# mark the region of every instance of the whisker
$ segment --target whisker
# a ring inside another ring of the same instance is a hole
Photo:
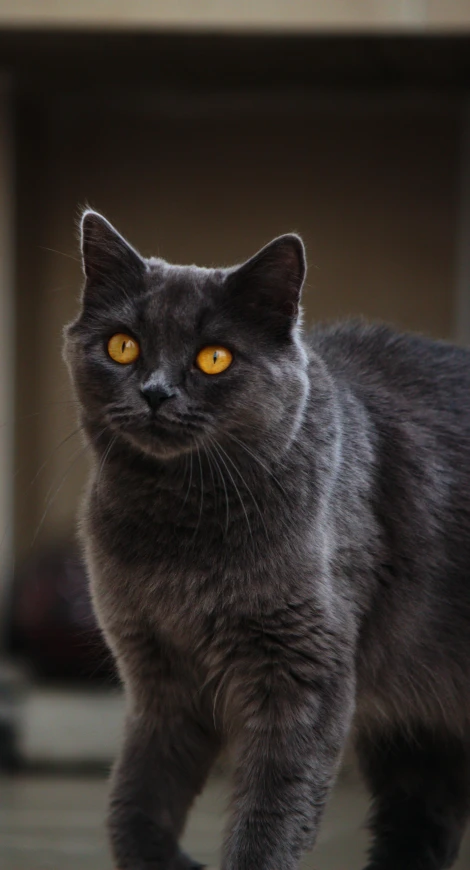
[[[41,250],[54,253],[64,257],[72,260],[75,262],[80,263],[80,259],[76,257],[61,251],[46,246],[40,245],[37,247]]]
[[[106,461],[109,456],[114,445],[118,437],[117,432],[111,439],[102,457],[95,485],[97,497],[99,498],[99,486],[102,474]]]
[[[215,507],[217,502],[217,491],[211,459],[209,453],[205,451],[205,454],[208,462],[211,479],[212,489],[214,496],[214,501]]]
[[[233,461],[230,456],[219,443],[219,448],[225,456],[239,476],[243,484],[251,497],[254,504],[259,514],[265,530],[267,538],[269,536],[268,531],[261,510],[257,501],[251,489],[247,483],[244,477],[239,469]]]
[[[234,666],[232,663],[222,675],[214,692],[212,708],[214,726],[217,728],[217,703],[222,690],[223,690],[225,682],[227,682],[229,678],[231,670],[234,670]],[[226,705],[225,704],[222,713],[222,720],[225,714]]]
[[[97,436],[88,442],[76,453],[67,470],[64,474],[59,485],[52,496],[48,498],[52,488],[49,488],[48,494],[46,496],[47,501],[46,506],[35,532],[31,543],[31,547],[34,545],[42,528],[47,515],[52,505],[55,501],[64,484],[65,481],[78,460],[89,449],[93,446],[93,442],[103,434],[109,426],[104,428]]]
[[[78,399],[68,398],[70,399],[56,400],[47,403],[46,407],[51,407],[51,406],[67,404],[72,404],[81,407],[81,403]]]
[[[32,486],[36,481],[43,470],[46,466],[61,448],[73,437],[78,434],[81,430],[81,426],[79,426],[65,437],[54,449],[48,457],[43,462],[31,481],[30,485]]]
[[[237,485],[223,457],[219,451],[220,445],[214,439],[213,446],[217,453],[219,458],[224,466],[228,474],[237,494],[244,513],[252,541],[253,541],[251,526],[246,508],[242,498],[241,494]]]
[[[216,457],[213,454],[208,445],[206,450],[209,450],[216,467],[218,473],[222,482],[223,487],[225,496],[226,510],[226,517],[224,535],[226,536],[228,531],[229,521],[229,504],[228,493],[224,477]],[[211,445],[214,446],[214,444]]]
[[[180,516],[186,504],[192,484],[193,466],[193,456],[191,450],[189,454],[190,462],[190,470],[189,481],[184,500],[179,512],[178,513],[176,519]]]
[[[274,481],[278,486],[286,497],[288,499],[288,494],[278,479],[269,467],[263,463],[261,459],[243,442],[231,433],[225,432],[224,434],[228,436],[232,440],[240,446],[249,455],[271,476]]]
[[[193,538],[196,537],[200,524],[202,516],[203,507],[204,489],[203,477],[202,464],[201,460],[199,447],[196,445],[200,473],[201,489],[200,503],[198,520],[195,532]]]

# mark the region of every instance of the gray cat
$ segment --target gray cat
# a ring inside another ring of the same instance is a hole
[[[313,845],[348,733],[353,727],[361,767],[372,794],[370,870],[443,870],[455,862],[470,806],[470,352],[448,345],[357,322],[301,334],[298,305],[306,269],[302,242],[295,234],[278,237],[240,267],[213,269],[173,266],[160,259],[143,259],[102,216],[87,210],[81,223],[85,284],[79,317],[66,329],[66,356],[81,406],[81,422],[95,460],[80,521],[95,609],[125,686],[128,710],[123,746],[112,777],[109,824],[113,852],[118,870],[184,870],[201,867],[178,848],[188,811],[222,746],[228,747],[234,763],[233,799],[223,852],[222,870],[295,870],[303,851]]]

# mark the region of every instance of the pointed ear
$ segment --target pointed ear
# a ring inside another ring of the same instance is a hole
[[[305,249],[301,238],[295,234],[287,234],[273,240],[250,259],[235,270],[231,277],[234,294],[238,301],[243,304],[244,310],[258,316],[264,320],[268,318],[280,328],[291,328],[298,318],[301,293],[306,271]]]
[[[145,269],[144,259],[135,250],[101,214],[87,209],[82,215],[81,224],[81,241],[82,263],[86,281],[85,292],[89,286],[123,286],[125,275],[129,280],[141,275]]]

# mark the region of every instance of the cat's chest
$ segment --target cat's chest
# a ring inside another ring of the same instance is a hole
[[[223,638],[231,637],[244,614],[278,608],[280,591],[284,599],[298,593],[303,586],[310,591],[311,564],[300,547],[292,548],[292,539],[287,543],[279,536],[270,542],[264,537],[244,536],[243,527],[232,526],[220,533],[207,529],[199,532],[195,538],[191,530],[166,529],[163,524],[155,528],[151,541],[143,542],[134,529],[126,543],[120,537],[129,534],[129,530],[121,529],[118,535],[95,525],[90,535],[89,563],[93,599],[103,627],[115,633],[139,633],[144,626],[157,637],[165,637],[169,644],[204,670],[213,668],[216,651],[234,644],[230,639],[224,646]]]
[[[307,545],[309,517],[297,502],[287,505],[285,496],[276,487],[262,503],[259,491],[246,492],[240,485],[238,494],[212,492],[207,488],[191,491],[178,502],[173,501],[168,492],[136,492],[135,498],[117,497],[117,492],[107,501],[90,496],[85,507],[83,530],[88,552],[93,596],[103,624],[116,623],[138,623],[143,620],[157,631],[167,633],[177,645],[194,651],[212,635],[211,622],[227,612],[230,619],[251,606],[251,601],[280,588],[287,590],[293,579],[313,570],[312,554]]]
[[[86,533],[94,540],[94,548],[117,560],[124,570],[154,577],[159,586],[178,576],[181,582],[190,575],[221,575],[245,572],[273,553],[282,560],[284,551],[292,551],[292,541],[297,538],[297,547],[304,536],[305,514],[298,501],[288,505],[278,489],[261,493],[244,490],[240,484],[235,495],[230,492],[211,491],[207,486],[178,497],[168,491],[151,489],[148,493],[136,492],[132,500],[118,492],[110,491],[108,502],[98,499],[92,490],[85,508]]]
[[[243,561],[239,558],[230,559],[199,554],[190,561],[182,557],[176,562],[159,559],[150,567],[123,565],[117,556],[109,555],[104,558],[102,550],[96,559],[92,559],[91,582],[94,602],[102,627],[113,635],[150,633],[184,658],[188,657],[194,667],[203,674],[219,670],[228,650],[238,646],[237,633],[241,615],[253,608],[258,609],[257,597],[271,598],[269,591],[275,569],[280,570],[268,557],[266,561],[250,560],[245,552]],[[273,606],[269,600],[266,607]]]
[[[189,632],[192,626],[229,606],[240,607],[261,589],[271,586],[282,572],[294,573],[297,561],[303,559],[300,542],[293,556],[292,538],[278,534],[269,539],[263,522],[247,510],[247,515],[235,514],[227,526],[203,515],[200,524],[165,521],[164,516],[149,512],[146,516],[126,515],[99,515],[89,509],[84,526],[94,595],[108,611],[119,612],[126,618],[132,619],[144,614],[160,626],[166,626],[173,631]]]

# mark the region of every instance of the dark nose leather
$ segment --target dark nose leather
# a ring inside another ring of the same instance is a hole
[[[174,394],[170,389],[162,385],[150,383],[141,387],[141,393],[147,402],[149,406],[153,411],[157,411],[163,402],[173,396]]]

